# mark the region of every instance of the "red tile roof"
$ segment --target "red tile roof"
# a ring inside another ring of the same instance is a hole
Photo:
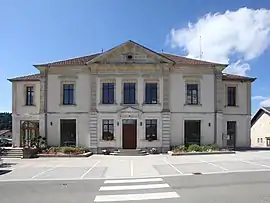
[[[12,81],[39,81],[40,79],[40,74],[38,73],[39,74],[34,74],[22,76],[9,79],[7,80]]]
[[[254,78],[243,76],[231,74],[223,73],[223,80],[241,80],[248,81],[252,81],[252,82],[256,80],[256,78]]]
[[[200,60],[193,59],[181,56],[179,56],[167,53],[158,53],[161,55],[173,61],[177,64],[184,65],[205,65],[214,66],[216,65],[227,66],[227,64],[222,64]],[[36,65],[34,66],[48,66],[67,65],[82,65],[100,55],[102,53],[97,53],[91,55],[74,58],[65,60],[48,63]]]
[[[244,81],[250,81],[252,82],[257,79],[255,78],[248,77],[244,76],[236,75],[231,74],[223,73],[222,79],[224,80],[241,81],[241,80]],[[9,79],[9,81],[39,81],[40,77],[40,74],[35,74],[31,75],[23,76],[20,77]]]

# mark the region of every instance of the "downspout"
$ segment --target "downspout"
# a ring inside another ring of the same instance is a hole
[[[217,72],[215,68],[214,73],[214,144],[217,144],[217,80],[216,76],[217,78]]]
[[[44,89],[44,123],[45,121],[44,125],[45,129],[44,134],[45,132],[46,143],[47,141],[47,131],[48,133],[47,126],[48,126],[47,123],[47,104],[48,88],[48,69],[50,68],[49,66],[45,68],[45,74]]]

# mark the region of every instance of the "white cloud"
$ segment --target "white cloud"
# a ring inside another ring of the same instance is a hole
[[[270,45],[270,10],[264,9],[257,9],[257,10],[245,8],[241,8],[236,11],[227,11],[224,13],[207,14],[201,18],[195,23],[188,23],[187,27],[178,29],[172,29],[169,36],[169,40],[172,47],[178,47],[185,50],[189,57],[198,58],[200,57],[200,43],[202,48],[202,59],[223,63],[231,63],[231,64],[226,71],[232,73],[244,75],[251,69],[246,62],[260,56]],[[233,61],[231,56],[235,56]]]
[[[261,100],[260,103],[261,108],[262,107],[264,107],[268,106],[266,107],[270,106],[270,97],[260,96],[254,96],[253,95],[252,100]]]

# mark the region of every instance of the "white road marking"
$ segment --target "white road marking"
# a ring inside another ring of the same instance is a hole
[[[95,166],[101,161],[97,161],[94,165],[85,172],[80,178],[81,179],[83,179]]]
[[[215,167],[222,169],[223,171],[227,171],[230,170],[226,168],[213,163],[205,161],[202,161],[202,163],[206,163]]]
[[[256,162],[252,162],[243,160],[239,160],[239,161],[253,165],[259,166],[263,167],[270,168],[270,166],[268,165],[260,164]]]
[[[124,190],[131,190],[148,189],[164,188],[168,188],[171,187],[167,184],[166,183],[162,184],[156,184],[140,185],[131,185],[115,186],[103,186],[98,190],[101,191],[107,191]]]
[[[134,167],[133,169],[134,165],[133,167],[133,161],[131,160],[130,164],[130,168],[131,176],[135,175],[134,174]]]
[[[159,193],[148,193],[134,194],[116,195],[99,195],[95,198],[94,202],[105,202],[122,201],[141,200],[147,200],[162,199],[175,198],[179,198],[180,196],[175,192],[163,192]]]
[[[135,183],[150,182],[159,182],[164,180],[161,178],[147,178],[145,179],[130,179],[126,180],[128,179],[122,180],[106,180],[105,179],[104,184],[108,184],[112,183],[110,184],[125,183]]]
[[[183,173],[170,163],[165,159],[164,158],[164,162],[170,166],[179,173],[182,174],[183,174]]]
[[[31,179],[34,179],[39,176],[53,170],[61,166],[63,164],[59,164],[61,165],[58,165],[49,169],[39,173],[32,177]]]

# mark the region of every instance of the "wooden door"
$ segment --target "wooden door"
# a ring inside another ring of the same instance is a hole
[[[127,120],[123,120],[122,129],[122,133],[123,149],[136,149],[137,145],[137,120],[129,119]]]
[[[227,142],[227,147],[230,149],[235,149],[236,141],[236,121],[227,121],[227,133],[228,137]]]

